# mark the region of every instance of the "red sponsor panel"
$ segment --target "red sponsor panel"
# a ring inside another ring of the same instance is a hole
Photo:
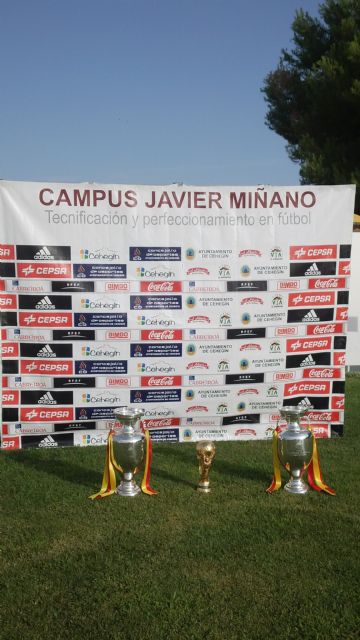
[[[47,407],[40,407],[37,406],[33,407],[22,407],[20,410],[20,422],[66,422],[74,420],[74,409],[71,407],[59,407],[55,408]]]
[[[5,358],[18,357],[19,355],[19,344],[15,342],[3,342],[1,348],[1,352],[3,357]]]
[[[151,341],[158,340],[163,341],[182,340],[183,333],[181,329],[167,329],[163,330],[153,329],[151,330],[141,330],[140,335],[140,339],[143,341]]]
[[[17,406],[19,403],[19,391],[17,390],[7,389],[9,390],[4,390],[2,394],[2,405],[5,406],[11,406],[9,405]]]
[[[326,337],[312,338],[305,337],[307,338],[288,339],[286,342],[286,349],[287,353],[295,353],[303,351],[309,352],[327,350],[331,348],[332,338],[328,336],[324,336]]]
[[[142,420],[142,424],[145,429],[152,429],[172,427],[180,425],[180,418],[160,418],[158,419],[150,419]]]
[[[2,388],[7,388],[8,386],[8,377],[6,376],[2,376]]]
[[[307,335],[321,335],[340,334],[344,333],[344,325],[341,323],[329,323],[325,324],[315,324],[311,325],[311,324],[307,325],[306,330]]]
[[[312,293],[305,292],[295,293],[290,293],[288,296],[288,307],[300,307],[311,306],[315,307],[328,306],[334,306],[335,302],[335,291],[330,291],[326,292]]]
[[[294,326],[288,326],[286,327],[276,327],[275,330],[275,336],[298,335],[298,327]]]
[[[158,387],[181,386],[182,382],[182,376],[173,376],[167,375],[165,376],[142,376],[140,379],[140,386],[151,387],[157,386]]]
[[[12,309],[16,309],[17,307],[17,298],[16,294],[4,294],[0,296],[0,308],[3,310]]]
[[[5,285],[5,281],[1,279],[0,280],[0,291],[5,291],[6,289]]]
[[[72,326],[72,313],[70,312],[59,313],[53,312],[46,313],[42,312],[19,312],[19,326],[24,327],[52,327],[59,328]]]
[[[331,399],[331,409],[338,410],[344,410],[345,406],[345,396],[343,395],[333,395]]]
[[[71,270],[71,264],[67,263],[53,262],[51,264],[47,263],[29,262],[22,262],[17,264],[17,278],[49,278],[53,279],[66,278],[71,278],[72,275]]]
[[[20,374],[43,375],[49,375],[54,376],[58,375],[67,376],[73,374],[73,360],[38,360],[25,359],[20,362]]]
[[[3,423],[1,431],[3,436],[4,434],[5,436],[9,435],[9,429],[8,424]]]
[[[326,438],[330,437],[331,431],[331,429],[330,424],[322,423],[317,423],[316,425],[312,427],[312,431],[316,438]]]
[[[7,338],[7,330],[5,329],[1,329],[1,340],[6,340]]]
[[[4,260],[8,261],[11,260],[15,260],[15,249],[14,245],[6,244],[0,244],[0,260]]]
[[[317,278],[310,278],[308,281],[308,289],[324,290],[331,289],[342,289],[347,287],[346,278],[332,277],[321,277]]]
[[[290,260],[294,260],[333,259],[337,258],[337,245],[299,245],[290,247]]]
[[[348,308],[347,306],[345,307],[337,307],[336,310],[336,314],[335,319],[337,320],[344,321],[348,320]]]
[[[143,292],[156,293],[160,292],[164,293],[181,292],[182,290],[182,282],[178,281],[141,281],[140,286],[140,291]]]
[[[306,394],[307,395],[330,394],[330,381],[307,381],[305,382],[301,381],[292,383],[285,384],[284,389],[284,396],[287,397]]]
[[[339,411],[309,411],[307,415],[311,423],[326,422],[340,422],[340,415]]]
[[[2,437],[1,442],[2,448],[7,450],[14,449],[19,449],[20,447],[20,440],[19,436],[10,436],[6,437]]]
[[[316,379],[339,379],[343,377],[343,372],[341,368],[327,368],[303,368],[303,378]]]
[[[341,275],[349,276],[351,272],[351,265],[350,260],[346,260],[344,261],[340,261],[339,263],[338,274]]]
[[[346,355],[345,351],[335,351],[333,355],[333,364],[336,366],[345,366],[346,362]]]

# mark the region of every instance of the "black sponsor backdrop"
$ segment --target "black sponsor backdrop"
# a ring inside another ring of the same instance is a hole
[[[20,353],[21,357],[30,358],[42,358],[46,359],[50,358],[64,358],[71,358],[73,354],[73,349],[72,344],[62,344],[50,343],[38,344],[20,343]]]
[[[92,388],[96,387],[96,377],[62,377],[59,378],[54,378],[53,384],[54,388]]]
[[[95,285],[94,281],[78,281],[80,280],[66,281],[60,280],[58,281],[51,281],[51,286],[52,292],[60,292],[64,293],[68,291],[72,293],[77,292],[95,292]]]
[[[40,261],[50,260],[63,261],[61,260],[67,261],[71,260],[71,250],[69,246],[36,245],[16,245],[16,250],[17,260],[29,260],[31,261],[37,259]]]
[[[50,311],[57,310],[72,310],[72,296],[62,296],[58,295],[46,294],[40,296],[36,295],[25,295],[19,294],[18,297],[19,309],[30,310]]]
[[[68,330],[65,329],[61,330],[53,330],[52,332],[53,340],[67,340],[71,341],[80,340],[95,340],[95,330],[89,329],[83,329],[73,330],[75,329]]]
[[[15,276],[15,265],[13,262],[9,263],[6,263],[0,262],[0,277],[5,278],[14,278]]]
[[[52,433],[54,434],[42,435],[22,435],[21,440],[22,448],[38,447],[39,448],[52,448],[68,446],[74,446],[74,433]]]
[[[55,423],[54,426],[54,432],[60,432],[77,431],[86,429],[86,431],[91,430],[96,430],[96,422],[92,421],[87,421],[85,426],[83,421],[78,421],[80,422],[74,421],[76,422],[62,423],[59,424]]]
[[[8,326],[17,326],[17,314],[16,312],[2,311],[0,314],[1,326],[5,327]]]
[[[291,355],[286,357],[286,368],[288,369],[292,368],[307,367],[319,366],[326,365],[330,365],[331,361],[331,352],[315,352],[313,353],[304,353],[300,355]]]
[[[257,338],[261,338],[266,336],[266,328],[245,328],[241,329],[227,329],[227,340],[240,339]]]
[[[339,254],[340,259],[350,258],[351,256],[351,245],[340,245],[340,256]]]
[[[227,281],[226,283],[228,292],[237,291],[267,291],[268,287],[268,282],[259,280],[260,281]]]
[[[67,391],[56,392],[52,390],[46,391],[21,391],[21,405],[31,405],[38,404],[43,406],[66,405],[73,405],[73,392]]]
[[[319,275],[336,275],[336,261],[327,262],[323,262],[316,260],[312,262],[300,262],[290,263],[290,277],[313,277]]]

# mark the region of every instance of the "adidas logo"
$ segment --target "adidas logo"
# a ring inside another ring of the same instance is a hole
[[[51,435],[47,435],[43,440],[41,440],[38,446],[41,447],[57,447],[58,445],[58,444]]]
[[[46,345],[38,351],[37,356],[39,357],[54,358],[56,357],[56,353],[52,350],[50,346],[48,344]]]
[[[316,263],[315,262],[305,271],[304,275],[321,275],[321,272],[318,267]]]
[[[38,404],[54,405],[57,404],[57,403],[52,396],[50,392],[46,392],[38,401]]]
[[[300,364],[301,367],[316,366],[316,363],[312,356],[313,355],[308,355]]]
[[[34,256],[34,259],[37,260],[54,260],[54,256],[50,253],[49,249],[45,246],[37,252]]]
[[[37,303],[35,308],[37,309],[44,310],[52,310],[56,308],[54,304],[53,304],[48,296],[44,296],[44,298]]]
[[[319,322],[320,320],[315,311],[313,310],[315,309],[311,309],[302,319],[302,322]]]
[[[309,401],[308,397],[305,397],[304,399],[299,402],[297,406],[301,407],[312,408],[311,402]]]

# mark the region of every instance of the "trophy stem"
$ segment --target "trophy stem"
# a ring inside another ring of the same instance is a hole
[[[133,497],[141,493],[141,490],[135,482],[133,476],[133,472],[124,472],[123,479],[116,489],[116,494],[120,496],[127,497]]]
[[[285,484],[284,489],[288,492],[294,494],[299,494],[301,495],[306,494],[309,488],[302,478],[299,470],[293,470],[291,474],[290,480]]]

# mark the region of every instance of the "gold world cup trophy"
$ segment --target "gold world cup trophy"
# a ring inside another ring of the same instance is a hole
[[[197,491],[204,493],[208,493],[212,490],[210,490],[209,474],[216,449],[215,448],[215,444],[211,441],[201,441],[196,444],[196,452],[199,463],[199,472],[200,478],[199,482],[197,486]]]

